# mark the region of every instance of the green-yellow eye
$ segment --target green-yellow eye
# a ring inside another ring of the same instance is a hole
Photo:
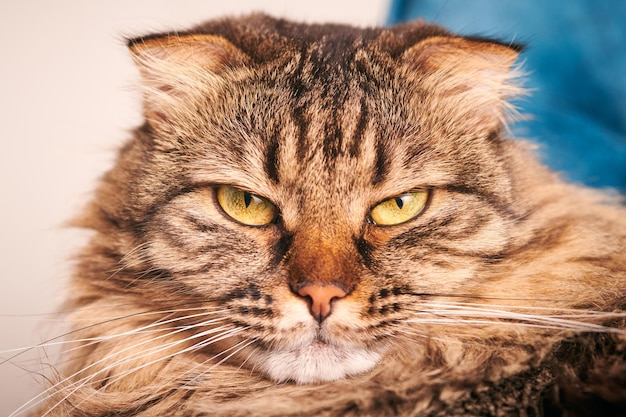
[[[370,215],[371,220],[377,225],[386,226],[396,225],[404,223],[414,218],[422,212],[426,206],[429,194],[427,190],[417,190],[400,195],[383,201],[377,205],[371,210]]]
[[[267,225],[274,221],[278,214],[278,209],[268,200],[243,190],[230,186],[219,186],[216,191],[217,201],[226,214],[237,221],[246,225],[255,226]]]

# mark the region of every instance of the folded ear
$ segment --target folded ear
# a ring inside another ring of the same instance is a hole
[[[435,99],[429,104],[437,107],[437,111],[474,124],[478,127],[491,129],[505,123],[505,117],[512,108],[508,101],[512,97],[521,94],[522,90],[510,81],[520,75],[512,67],[518,56],[519,48],[507,46],[493,42],[455,37],[436,36],[428,38],[411,47],[403,54],[402,59],[409,77],[418,81],[420,88],[426,89]]]
[[[162,122],[172,118],[175,114],[200,99],[199,93],[210,90],[211,86],[223,80],[221,76],[230,70],[243,66],[248,62],[248,56],[224,38],[214,35],[196,34],[186,35],[162,35],[130,40],[128,44],[142,77],[146,118],[150,122]]]

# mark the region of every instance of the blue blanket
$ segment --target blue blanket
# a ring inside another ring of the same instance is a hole
[[[560,0],[547,1],[537,0],[512,1],[504,0],[392,0],[389,23],[396,23],[417,18],[440,24],[457,33],[492,37],[527,45],[519,60],[528,74],[524,83],[531,91],[531,96],[516,104],[523,114],[534,116],[531,120],[516,123],[513,129],[515,136],[533,140],[540,145],[540,154],[545,162],[569,180],[597,187],[612,187],[626,192],[626,1]]]

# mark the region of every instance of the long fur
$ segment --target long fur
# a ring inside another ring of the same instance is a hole
[[[259,15],[208,22],[187,32],[154,35],[128,41],[143,78],[145,122],[123,148],[113,169],[104,176],[93,200],[75,224],[95,231],[90,243],[82,250],[67,300],[68,320],[72,325],[46,391],[16,412],[44,416],[462,416],[555,416],[624,415],[626,407],[626,294],[626,211],[614,197],[567,183],[538,163],[526,143],[505,138],[510,98],[523,92],[515,84],[517,51],[507,45],[458,37],[438,27],[419,22],[382,29],[361,29],[336,25],[304,25]],[[215,199],[214,189],[227,184],[270,200],[281,212],[275,222],[262,227],[246,226],[228,217]],[[417,218],[394,226],[376,226],[367,216],[377,203],[416,189],[429,191],[428,205]],[[314,318],[297,288],[311,284],[340,286],[348,295],[332,301],[332,312],[324,321]]]

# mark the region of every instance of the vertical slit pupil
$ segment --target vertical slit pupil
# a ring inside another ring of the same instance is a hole
[[[399,209],[402,209],[404,204],[404,202],[402,198],[401,197],[397,197],[396,196],[395,201]]]
[[[244,195],[243,195],[245,207],[248,208],[252,200],[252,196],[250,193],[246,192],[244,192]]]

